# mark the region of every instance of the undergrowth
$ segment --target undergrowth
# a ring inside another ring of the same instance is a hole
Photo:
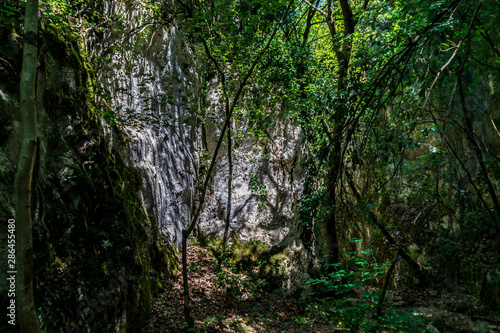
[[[377,318],[377,307],[381,291],[370,286],[374,279],[383,277],[388,265],[371,264],[354,252],[345,253],[347,259],[345,263],[329,264],[326,259],[323,263],[324,273],[318,277],[305,282],[312,287],[305,294],[301,301],[305,310],[305,314],[295,318],[296,322],[305,326],[316,320],[325,320],[329,323],[349,330],[353,332],[426,332],[429,324],[429,319],[416,311],[410,312],[392,307],[385,307],[383,314]],[[368,250],[361,253],[368,254],[373,253]]]

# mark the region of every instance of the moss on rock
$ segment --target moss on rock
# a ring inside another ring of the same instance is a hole
[[[56,26],[42,24],[43,44],[39,46],[40,64],[37,85],[37,99],[39,130],[39,155],[37,159],[34,205],[34,271],[35,305],[43,330],[47,332],[87,331],[102,332],[139,332],[148,315],[154,298],[163,287],[160,281],[176,274],[178,263],[176,250],[164,241],[158,231],[157,222],[145,213],[138,192],[142,182],[141,173],[125,164],[118,152],[109,146],[101,120],[95,112],[91,83],[91,73],[84,57],[79,53],[77,40],[71,35],[63,36]],[[2,159],[11,160],[17,156],[8,135],[16,135],[15,118],[17,106],[1,99],[1,106],[8,105],[10,111],[2,115],[1,126],[11,131],[2,140]],[[11,198],[10,189],[15,163],[11,164],[0,182],[3,197]],[[6,200],[0,208],[0,215],[11,218],[13,211],[11,200]],[[15,99],[17,93],[15,89],[7,93]],[[0,68],[0,77],[5,74],[6,68]],[[6,52],[2,46],[0,53],[3,57]],[[16,63],[15,70],[20,70]]]

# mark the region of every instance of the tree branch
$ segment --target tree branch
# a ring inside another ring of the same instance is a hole
[[[313,4],[306,0],[302,0],[302,2],[303,2],[308,5],[308,6],[316,11],[325,17],[327,17],[327,15],[324,11]]]
[[[346,35],[354,33],[354,29],[357,21],[354,18],[353,12],[348,0],[339,0],[343,16],[344,22],[344,26],[346,30]]]

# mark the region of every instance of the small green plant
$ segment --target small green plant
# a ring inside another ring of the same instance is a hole
[[[388,265],[370,264],[355,252],[349,252],[344,255],[348,258],[345,263],[338,263],[332,264],[324,263],[325,273],[318,278],[307,281],[306,283],[316,287],[314,292],[305,303],[306,317],[325,317],[329,322],[356,332],[362,331],[367,332],[377,331],[396,332],[424,332],[426,324],[424,317],[394,308],[386,308],[385,314],[377,319],[375,315],[379,292],[370,290],[367,285],[370,281],[382,276]],[[303,323],[307,322],[306,318],[297,318],[298,322]],[[362,251],[363,254],[372,254],[371,250]],[[354,292],[357,290],[362,292]]]
[[[195,263],[191,264],[188,268],[188,272],[190,272],[198,270],[201,268],[201,264],[199,263]]]
[[[157,316],[160,318],[164,318],[168,317],[171,313],[170,311],[164,311]]]
[[[206,323],[211,323],[217,320],[218,318],[215,316],[211,317],[209,317],[204,319],[203,321]]]
[[[215,279],[216,283],[222,286],[226,286],[227,293],[233,296],[238,295],[244,287],[243,283],[244,277],[240,274],[236,273],[236,266],[230,263],[225,259],[218,267]]]
[[[203,167],[207,171],[210,165],[210,157],[209,153],[207,149],[201,149],[200,154],[200,166]]]
[[[297,316],[299,317],[294,317],[294,321],[298,324],[304,326],[304,327],[310,324],[313,321],[307,316]]]

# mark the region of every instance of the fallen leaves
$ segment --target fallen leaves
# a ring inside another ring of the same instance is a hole
[[[338,330],[331,325],[317,321],[308,326],[297,323],[294,319],[301,315],[303,311],[293,300],[287,298],[279,291],[269,292],[256,287],[249,291],[242,287],[235,291],[228,292],[231,286],[217,282],[217,267],[215,259],[199,246],[190,246],[187,250],[187,259],[189,270],[189,281],[192,312],[197,330],[204,332],[222,332],[226,333],[241,332],[311,332],[324,333]],[[161,332],[166,333],[180,332],[184,326],[182,279],[180,272],[175,279],[170,281],[165,281],[165,290],[154,303],[150,318],[144,330],[145,333]],[[234,273],[223,267],[225,275],[240,281],[248,277]]]

